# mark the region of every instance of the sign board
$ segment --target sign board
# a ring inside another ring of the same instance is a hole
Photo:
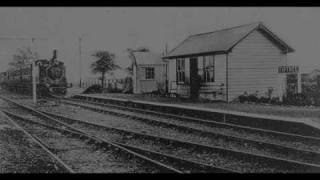
[[[278,67],[278,73],[298,73],[299,71],[299,66],[282,66]]]

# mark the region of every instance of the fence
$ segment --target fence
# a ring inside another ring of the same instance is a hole
[[[125,82],[125,79],[108,79],[104,80],[104,88],[108,87],[108,86],[120,88],[121,90],[121,88]],[[92,79],[84,81],[81,83],[81,87],[83,88],[87,88],[93,85],[97,85],[95,84],[101,85],[101,79],[100,81],[97,77],[96,79]]]

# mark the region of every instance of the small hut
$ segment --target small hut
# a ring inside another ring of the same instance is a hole
[[[133,93],[137,94],[144,93],[148,93],[156,91],[165,91],[166,87],[166,64],[162,59],[162,54],[158,53],[151,52],[147,51],[149,52],[134,52],[132,53],[133,69]]]

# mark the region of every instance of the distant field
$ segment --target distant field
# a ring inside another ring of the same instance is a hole
[[[320,123],[320,107],[304,107],[288,106],[270,105],[244,104],[236,103],[214,102],[193,102],[189,100],[179,100],[172,98],[152,97],[144,95],[136,94],[119,94],[113,93],[115,94],[103,94],[104,96],[111,97],[128,99],[137,100],[141,100],[153,102],[159,102],[177,104],[191,106],[204,107],[206,108],[219,109],[237,111],[251,113],[274,115],[288,117],[305,118],[309,118]]]

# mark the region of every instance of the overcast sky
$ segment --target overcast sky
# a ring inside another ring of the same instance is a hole
[[[126,48],[147,47],[156,52],[163,53],[166,42],[170,50],[191,34],[206,32],[253,22],[261,21],[276,34],[294,48],[296,51],[288,56],[289,63],[301,66],[302,73],[316,68],[320,68],[320,64],[318,55],[320,51],[320,8],[278,7],[265,7],[261,8],[255,7],[246,8],[242,7],[197,7],[193,8],[181,7],[125,7],[84,7],[80,8],[60,7],[45,8],[41,7],[33,8],[24,7],[18,8],[1,7],[0,11],[0,70],[4,71],[17,47],[31,46],[31,40],[1,39],[1,37],[26,37],[47,38],[47,40],[36,38],[34,47],[44,59],[51,57],[53,47],[58,49],[58,56],[67,64],[68,77],[70,81],[77,80],[79,73],[79,44],[78,37],[82,37],[82,48],[83,72],[84,76],[90,76],[88,66],[93,60],[90,55],[96,50],[107,50],[116,54],[118,64],[124,67],[130,63],[126,55]]]

